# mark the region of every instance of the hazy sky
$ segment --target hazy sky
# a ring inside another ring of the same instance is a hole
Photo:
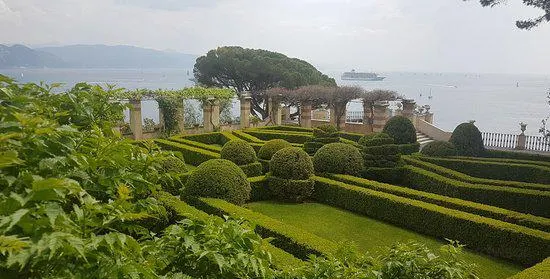
[[[529,31],[517,30],[515,20],[538,16],[542,11],[524,7],[519,0],[509,0],[507,5],[491,8],[482,8],[476,0],[465,2],[461,0],[201,0],[193,1],[169,0],[0,0],[0,43],[20,43],[33,45],[86,44],[124,44],[159,49],[169,49],[200,55],[217,46],[231,45],[272,50],[307,60],[322,69],[339,70],[355,68],[360,70],[395,71],[528,73],[550,74],[550,23]]]

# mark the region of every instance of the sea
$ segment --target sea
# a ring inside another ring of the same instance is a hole
[[[543,119],[550,115],[550,106],[547,97],[550,86],[550,75],[510,74],[443,73],[403,72],[390,72],[378,74],[387,77],[382,81],[344,81],[340,79],[341,71],[326,69],[319,69],[336,80],[339,85],[357,85],[369,90],[374,89],[383,89],[394,90],[406,98],[415,99],[418,105],[430,105],[430,111],[434,113],[434,124],[444,130],[451,131],[459,124],[473,119],[481,131],[520,134],[520,121],[527,124],[526,135],[537,135]],[[0,73],[11,77],[22,83],[30,82],[63,83],[63,89],[72,87],[75,83],[84,82],[103,85],[114,84],[123,88],[174,89],[192,86],[192,69],[0,69]],[[143,118],[151,118],[158,123],[158,107],[155,101],[145,101],[142,107]],[[363,107],[358,100],[348,104],[348,111],[360,111]],[[236,117],[239,113],[239,101],[235,100],[231,113]]]

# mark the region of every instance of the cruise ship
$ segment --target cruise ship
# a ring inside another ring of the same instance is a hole
[[[372,81],[380,81],[384,79],[385,79],[385,77],[379,76],[375,73],[356,72],[355,70],[351,70],[350,72],[344,72],[341,77],[342,80],[351,80]]]

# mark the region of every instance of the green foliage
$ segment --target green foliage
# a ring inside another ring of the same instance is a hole
[[[314,168],[316,172],[325,173],[335,173],[357,175],[363,168],[363,159],[359,149],[351,145],[342,143],[330,143],[320,148],[314,155],[313,160]]]
[[[473,177],[463,173],[428,162],[424,161],[422,156],[403,156],[406,163],[429,171],[446,177],[469,183],[476,184],[492,185],[506,187],[510,187],[546,191],[550,191],[550,185],[546,184],[539,184],[505,180],[499,180]]]
[[[550,232],[550,219],[535,216],[528,214],[513,211],[497,207],[469,201],[432,193],[420,191],[408,188],[374,181],[367,179],[360,178],[347,175],[328,175],[329,178],[353,185],[408,198],[419,200],[449,208],[507,222],[543,231]]]
[[[160,163],[161,165],[162,171],[166,172],[177,173],[183,173],[187,172],[187,168],[185,164],[185,162],[180,152],[179,154],[175,153],[168,153],[166,157],[160,159]]]
[[[256,225],[255,231],[265,238],[272,237],[272,244],[290,253],[299,258],[304,260],[308,258],[310,254],[319,255],[328,255],[337,252],[337,245],[332,242],[305,231],[259,213],[240,207],[219,199],[203,198],[196,201],[198,207],[207,212],[221,216],[226,215],[230,215],[236,218],[242,218]]]
[[[266,89],[278,86],[286,88],[295,88],[304,85],[313,84],[336,85],[335,80],[321,73],[310,64],[302,60],[291,58],[279,53],[257,49],[249,49],[233,46],[226,46],[211,50],[204,56],[199,57],[196,61],[193,71],[195,77],[199,83],[208,86],[234,88],[239,94],[246,91],[252,93],[252,109],[263,118],[267,117],[269,109],[260,104],[267,103],[264,92]]]
[[[314,169],[312,161],[308,154],[303,151],[302,149],[294,147],[287,147],[289,148],[284,148],[276,152],[273,156],[270,163],[270,171],[272,175],[280,178],[289,179],[302,180],[307,179],[314,174]]]
[[[420,143],[416,142],[415,143],[407,144],[398,144],[399,152],[402,155],[408,155],[419,152],[420,148]]]
[[[262,163],[255,161],[257,162],[249,163],[251,164],[241,165],[239,166],[243,171],[247,177],[254,177],[259,176],[263,174],[263,167]]]
[[[405,165],[404,185],[414,189],[435,193],[495,206],[521,212],[544,217],[550,217],[547,205],[550,201],[550,192],[497,186],[467,183],[445,177],[413,166]]]
[[[462,123],[457,126],[453,132],[449,141],[455,146],[458,155],[463,156],[475,156],[473,157],[481,156],[485,151],[482,136],[480,132],[476,126],[472,123]]]
[[[492,158],[504,158],[511,159],[530,160],[537,161],[550,162],[550,156],[538,154],[532,154],[521,152],[506,151],[496,150],[492,150],[486,149],[484,153],[482,155],[483,157]]]
[[[291,143],[297,143],[302,144],[306,142],[310,141],[314,138],[310,133],[296,132],[287,132],[275,131],[257,130],[249,129],[244,131],[244,132],[257,138],[263,140],[268,141],[274,139],[283,139]]]
[[[550,257],[540,263],[521,272],[507,279],[538,279],[547,277],[550,272]]]
[[[359,139],[358,143],[363,146],[376,146],[388,144],[393,144],[395,143],[394,139],[387,134],[385,133],[370,133],[372,134],[367,134],[363,136]]]
[[[321,177],[314,177],[315,183],[314,197],[318,201],[360,214],[362,214],[422,233],[440,238],[447,238],[459,240],[473,249],[498,257],[511,260],[524,265],[531,265],[541,261],[550,253],[550,234],[516,225],[428,203],[351,185]]]
[[[153,141],[165,150],[169,150],[181,152],[186,162],[196,166],[208,160],[213,159],[220,159],[220,154],[211,151],[172,141],[168,140],[160,139],[156,139]]]
[[[475,177],[493,179],[513,181],[518,181],[531,183],[550,184],[550,167],[534,165],[502,162],[492,162],[460,159],[425,157],[419,157],[423,160],[429,162],[467,174]]]
[[[238,139],[234,139],[236,140],[231,140],[225,143],[222,148],[220,154],[222,159],[229,160],[240,166],[253,163],[257,161],[256,153],[252,147],[248,142]]]
[[[272,156],[278,151],[284,148],[291,147],[292,145],[285,140],[281,139],[275,139],[265,142],[265,143],[260,149],[258,153],[258,157],[265,160],[271,160]]]
[[[543,15],[537,17],[532,19],[524,20],[520,20],[516,21],[516,26],[521,29],[525,29],[528,30],[533,28],[537,26],[546,21],[546,22],[550,21],[550,0],[524,0],[523,3],[527,6],[534,8],[537,8],[543,10]],[[500,4],[505,1],[499,0],[479,0],[480,4],[485,7],[488,6],[492,7]]]
[[[248,180],[250,182],[251,188],[251,196],[250,200],[251,202],[258,201],[270,200],[272,198],[272,194],[268,188],[268,181],[265,176],[261,176],[253,177],[249,177]]]
[[[183,194],[187,196],[206,197],[211,197],[220,198],[236,204],[244,204],[250,197],[250,185],[243,171],[234,163],[228,160],[222,159],[212,159],[201,164],[192,172],[187,181]]]
[[[383,132],[387,134],[394,139],[396,144],[408,144],[417,142],[416,135],[416,130],[413,124],[407,117],[401,116],[395,116],[390,118],[383,128]]]
[[[440,157],[456,156],[457,152],[453,144],[449,142],[443,141],[434,141],[427,144],[422,148],[421,153],[422,154],[427,156]]]
[[[309,179],[287,179],[274,176],[269,175],[271,176],[267,176],[268,183],[268,187],[272,196],[276,199],[280,201],[288,202],[301,203],[309,199],[313,192],[313,186],[314,182]]]
[[[179,130],[179,121],[183,121],[183,115],[177,115],[183,105],[183,100],[179,98],[156,97],[156,100],[158,104],[160,112],[161,110],[164,124],[163,131],[163,133],[169,136],[183,132]]]
[[[317,127],[313,128],[313,136],[317,138],[337,137],[339,137],[338,133],[338,129],[334,126],[329,124],[324,124]]]

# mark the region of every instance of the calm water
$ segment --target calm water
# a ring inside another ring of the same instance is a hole
[[[476,125],[483,131],[511,133],[519,133],[519,121],[527,123],[527,134],[537,134],[541,119],[550,114],[550,107],[546,102],[546,93],[550,88],[550,75],[513,75],[491,74],[413,73],[402,73],[394,72],[380,74],[387,77],[384,81],[372,82],[352,82],[339,80],[340,72],[321,70],[336,78],[339,85],[359,85],[367,89],[381,88],[395,90],[408,98],[414,98],[419,105],[429,104],[435,114],[435,125],[451,132],[457,124],[470,120],[476,120]],[[100,84],[116,84],[120,87],[129,88],[180,88],[194,85],[189,79],[192,75],[192,70],[181,69],[21,69],[14,70],[0,70],[0,73],[10,76],[22,82],[62,82],[68,87],[75,83],[83,81]],[[158,109],[155,101],[143,104],[143,117],[158,119]],[[351,103],[348,110],[362,110],[360,103]],[[234,115],[238,115],[239,110],[237,106],[233,110]]]

